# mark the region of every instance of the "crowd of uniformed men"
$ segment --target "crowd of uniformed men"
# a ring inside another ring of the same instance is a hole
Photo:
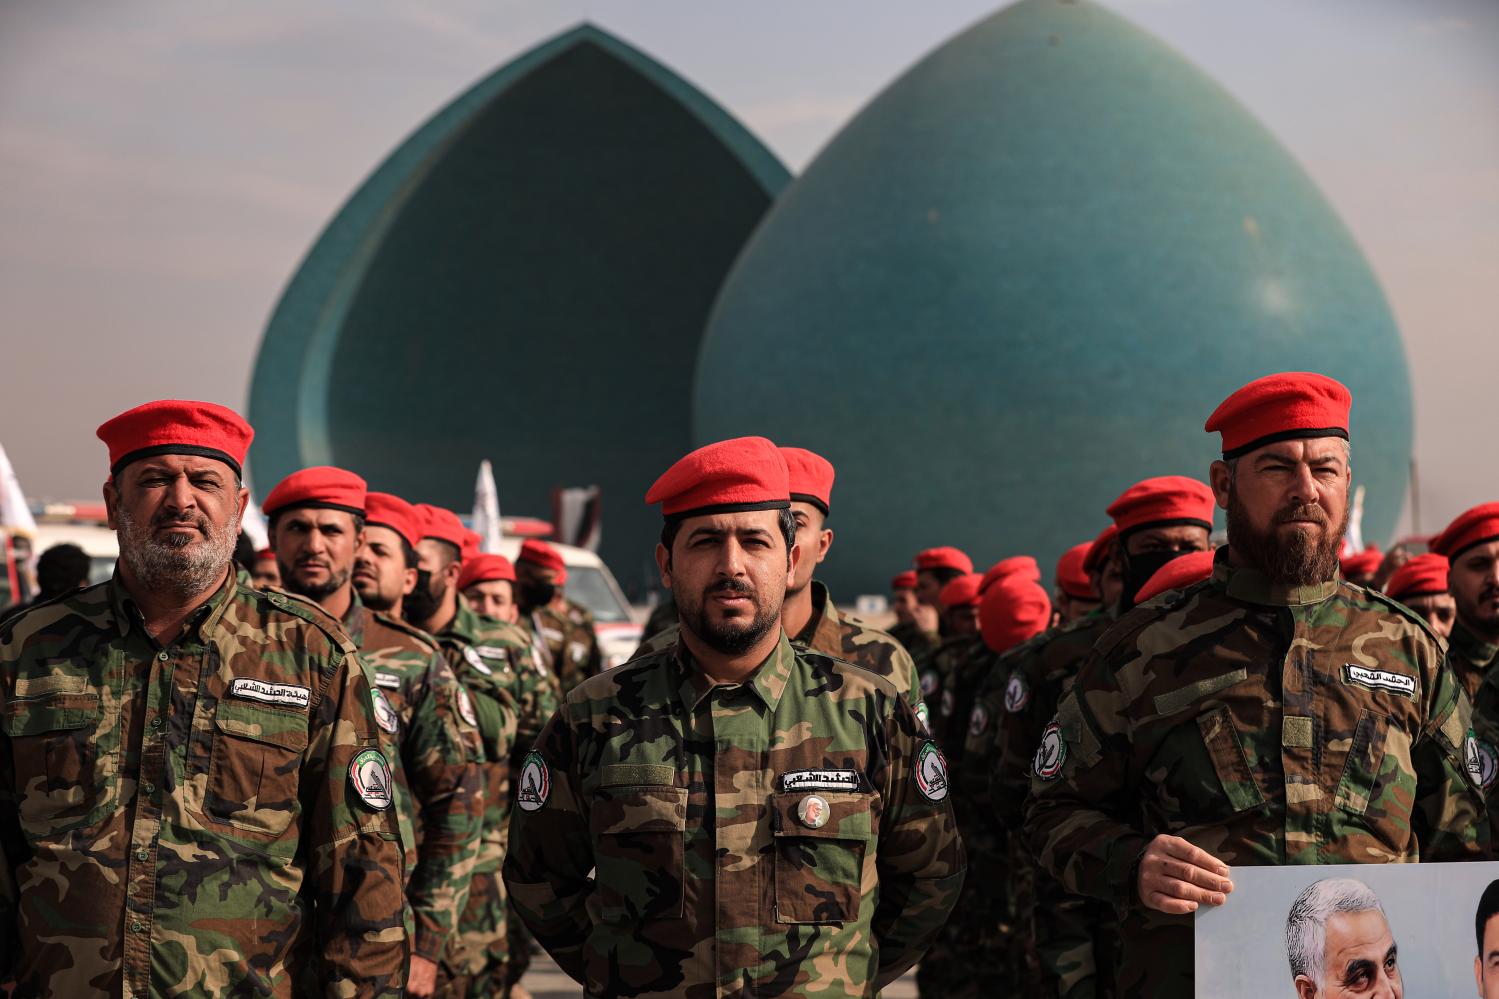
[[[567,567],[554,547],[528,540],[515,562],[487,553],[453,512],[372,491],[353,471],[321,466],[290,474],[265,497],[272,548],[236,572],[232,557],[248,495],[239,479],[253,430],[233,411],[203,402],[148,402],[98,427],[110,457],[104,495],[121,554],[112,580],[34,605],[0,624],[0,980],[16,995],[517,995],[534,939],[591,996],[872,996],[915,965],[922,996],[1191,996],[1193,911],[1231,902],[1235,866],[1470,860],[1492,856],[1484,799],[1499,762],[1499,503],[1469,509],[1411,559],[1365,552],[1341,560],[1351,481],[1348,390],[1321,374],[1287,373],[1255,380],[1230,396],[1205,422],[1222,442],[1206,483],[1180,476],[1143,477],[1106,509],[1107,528],[1062,556],[1049,594],[1034,558],[1015,554],[980,574],[958,548],[931,547],[891,582],[897,623],[885,632],[838,610],[815,569],[829,554],[833,466],[815,453],[748,436],[699,448],[664,472],[645,498],[664,514],[656,560],[669,595],[632,662],[604,671],[588,615],[561,595]],[[1226,510],[1226,544],[1210,544],[1214,508]]]

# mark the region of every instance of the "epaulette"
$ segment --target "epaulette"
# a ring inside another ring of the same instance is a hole
[[[889,696],[899,698],[900,692],[891,679],[860,665],[819,650],[793,645],[794,652],[799,656],[810,661],[823,660],[831,667],[847,669],[870,679]]]
[[[1417,625],[1424,634],[1440,649],[1446,650],[1446,643],[1431,629],[1427,620],[1413,610],[1383,592],[1342,580],[1342,584],[1347,586],[1357,594],[1385,607]]]
[[[317,603],[305,597],[275,588],[263,590],[249,590],[261,600],[275,608],[307,622],[324,632],[346,656],[357,656],[357,649],[338,621],[330,615]]]
[[[434,637],[404,620],[382,611],[372,611],[373,617],[383,625],[406,635],[417,641],[431,652],[436,653],[440,651],[440,645]]]

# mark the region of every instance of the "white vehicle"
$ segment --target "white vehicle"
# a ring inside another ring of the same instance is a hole
[[[548,542],[561,554],[567,570],[567,580],[563,588],[565,597],[588,610],[593,616],[605,668],[612,668],[627,661],[641,641],[643,628],[632,616],[630,606],[607,566],[598,555],[588,550],[554,542]],[[514,562],[524,539],[507,536],[501,540],[499,553]]]

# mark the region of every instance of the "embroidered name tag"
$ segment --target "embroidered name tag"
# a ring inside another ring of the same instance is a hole
[[[1343,682],[1359,685],[1374,690],[1385,690],[1414,698],[1416,690],[1416,677],[1395,672],[1368,668],[1349,663],[1343,666]]]
[[[854,770],[802,770],[783,774],[781,778],[782,792],[817,789],[850,791],[857,792],[860,788],[860,781],[858,772]]]
[[[390,689],[399,689],[401,685],[401,678],[397,675],[382,673],[375,673],[375,682],[378,687]]]
[[[274,683],[251,678],[236,678],[231,683],[228,693],[232,696],[273,704],[291,706],[306,709],[310,703],[310,689],[302,686]]]

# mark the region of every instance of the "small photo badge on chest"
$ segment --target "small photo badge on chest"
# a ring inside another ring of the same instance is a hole
[[[802,825],[810,829],[819,829],[827,823],[830,811],[828,803],[824,798],[816,795],[809,795],[800,802],[797,807],[797,816]]]
[[[366,805],[375,810],[384,810],[392,804],[391,776],[388,764],[383,754],[379,750],[367,749],[356,755],[349,768],[350,782],[355,792]]]
[[[484,675],[492,675],[492,669],[486,664],[481,656],[473,646],[465,646],[463,652],[465,660],[474,668]]]
[[[1029,687],[1024,677],[1018,673],[1014,673],[1008,680],[1005,691],[1004,700],[1006,711],[1010,713],[1017,713],[1021,711],[1028,705],[1030,697]]]
[[[927,741],[918,754],[915,777],[920,793],[929,800],[934,802],[943,800],[948,796],[949,790],[948,769],[945,759],[934,742]]]
[[[550,792],[550,771],[540,752],[532,751],[524,759],[518,783],[517,804],[521,810],[529,812],[537,811],[545,804]]]
[[[399,726],[399,717],[382,690],[374,689],[372,697],[375,717],[381,729],[391,734],[397,733]]]
[[[1033,760],[1033,773],[1035,777],[1047,781],[1055,780],[1060,776],[1066,753],[1066,744],[1058,721],[1053,720],[1044,730]]]
[[[477,727],[478,721],[474,705],[470,696],[466,690],[460,686],[458,690],[458,709],[460,717],[471,726]]]

